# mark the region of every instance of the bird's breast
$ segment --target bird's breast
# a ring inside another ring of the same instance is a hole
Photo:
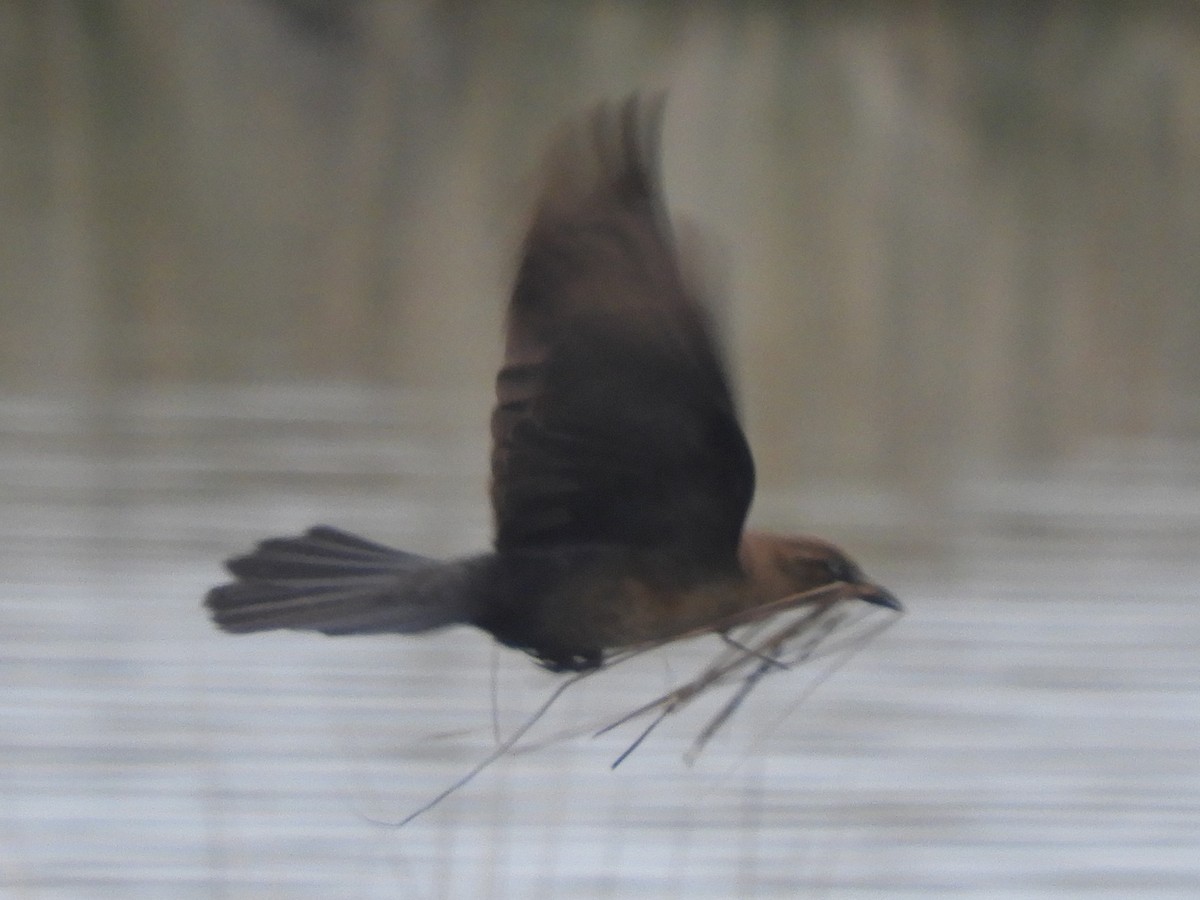
[[[492,615],[479,623],[505,643],[528,650],[546,661],[602,658],[605,653],[640,644],[661,641],[709,627],[746,606],[747,597],[744,580],[736,573],[707,573],[672,565],[662,556],[649,558],[620,548],[588,548],[542,552],[509,560],[510,574],[492,606]]]

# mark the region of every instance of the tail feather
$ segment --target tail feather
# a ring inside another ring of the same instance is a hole
[[[399,567],[418,566],[432,561],[424,557],[393,549],[326,526],[317,526],[299,537],[269,539],[261,542],[251,554],[228,561],[226,565],[230,572],[240,579],[259,580],[341,577],[354,573],[364,576],[375,574],[394,574]]]
[[[445,562],[390,548],[327,526],[316,526],[300,536],[265,540],[247,555],[228,560],[226,566],[236,580],[211,589],[204,601],[217,625],[228,632],[243,633],[282,628],[320,631],[328,635],[374,633],[416,633],[470,620],[478,604],[470,560]]]

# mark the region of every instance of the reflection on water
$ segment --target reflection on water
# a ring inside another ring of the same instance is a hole
[[[399,819],[461,774],[493,745],[493,663],[499,699],[496,728],[508,733],[556,680],[467,629],[416,640],[275,634],[235,638],[214,632],[198,607],[204,589],[220,575],[216,561],[259,537],[325,520],[427,553],[459,553],[487,541],[482,437],[443,425],[430,398],[327,387],[317,390],[235,390],[110,397],[105,403],[0,399],[0,674],[0,882],[6,894],[36,896],[333,896],[834,897],[1106,895],[1193,896],[1200,887],[1200,606],[1200,456],[1185,447],[1100,448],[1077,468],[1031,480],[969,483],[955,492],[954,529],[935,560],[861,556],[871,572],[905,599],[910,613],[797,704],[822,670],[789,671],[763,681],[755,703],[690,769],[680,761],[705,718],[671,720],[617,770],[608,767],[637,730],[556,743],[506,760],[401,832],[371,822]],[[547,735],[646,701],[709,657],[701,646],[585,681],[544,724]]]

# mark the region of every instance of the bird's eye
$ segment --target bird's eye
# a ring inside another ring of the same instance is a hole
[[[859,579],[859,574],[855,565],[848,560],[843,558],[833,558],[826,561],[826,565],[833,579],[837,581],[849,583],[856,583]]]

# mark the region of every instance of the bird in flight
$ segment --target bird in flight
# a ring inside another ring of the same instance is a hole
[[[496,379],[496,401],[491,420],[491,496],[495,532],[491,551],[444,561],[391,548],[328,526],[267,540],[226,564],[234,579],[209,591],[205,603],[218,627],[233,634],[292,628],[336,635],[427,632],[453,625],[474,625],[554,671],[588,673],[641,649],[712,631],[727,638],[729,656],[694,681],[648,705],[665,715],[711,684],[737,676],[746,688],[780,662],[787,644],[817,627],[824,612],[852,600],[899,611],[900,603],[837,547],[815,537],[774,535],[743,529],[755,484],[754,466],[707,313],[682,269],[665,208],[658,165],[663,98],[634,95],[619,103],[602,103],[564,128],[552,142],[509,302],[505,359]],[[800,610],[801,617],[771,632],[760,628],[780,613]],[[735,640],[736,629],[754,625],[754,645]]]

